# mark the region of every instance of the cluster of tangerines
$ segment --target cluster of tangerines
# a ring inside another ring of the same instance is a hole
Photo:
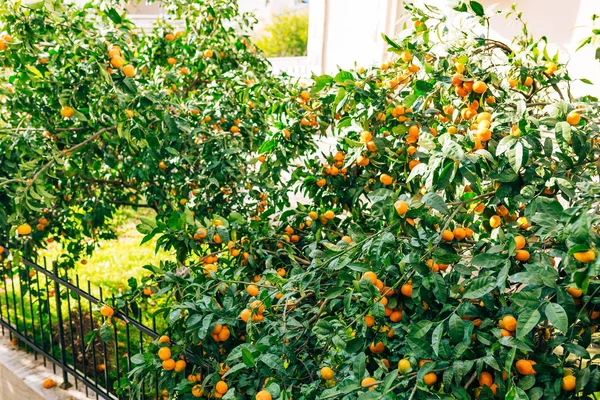
[[[108,72],[112,74],[114,71],[114,69],[121,70],[124,76],[129,77],[134,77],[136,73],[135,68],[132,64],[127,64],[122,54],[120,47],[107,42],[108,49],[107,53],[109,60],[110,67],[107,68]]]
[[[187,364],[185,360],[181,359],[175,361],[172,357],[172,353],[170,348],[171,342],[170,338],[167,336],[161,336],[158,340],[159,349],[157,353],[158,358],[162,361],[162,366],[164,370],[169,371],[181,372],[185,370]]]
[[[259,201],[257,205],[257,212],[260,213],[264,212],[269,203],[268,202],[268,193],[264,192],[261,192],[259,195]]]
[[[183,34],[178,31],[174,33],[167,33],[165,36],[165,40],[168,42],[174,41],[174,40]],[[167,57],[167,64],[173,66],[177,64],[178,60],[174,57]],[[190,72],[189,68],[185,66],[181,66],[179,69],[180,75],[186,75]],[[212,50],[206,50],[203,55],[207,58],[212,58]]]
[[[225,325],[215,324],[215,325],[211,333],[211,337],[214,341],[218,343],[221,342],[225,342],[230,336],[230,332],[229,328]]]
[[[333,165],[326,163],[323,166],[323,174],[327,176],[332,176],[334,177],[340,175],[345,177],[348,171],[346,167],[342,167],[345,159],[345,155],[342,151],[338,151],[333,157]],[[326,186],[327,182],[326,178],[322,178],[316,181],[317,186],[322,187]]]
[[[314,112],[310,111],[306,111],[300,121],[300,125],[303,127],[309,127],[313,128],[319,126],[316,116]],[[296,99],[297,103],[301,106],[302,109],[311,109],[307,106],[310,101],[311,97],[310,92],[304,90],[300,92],[300,93]],[[285,138],[289,138],[288,134],[284,133]]]
[[[381,297],[379,301],[384,307],[384,315],[388,318],[391,323],[397,323],[401,321],[403,317],[403,313],[402,306],[391,308],[388,307],[389,298],[396,294],[393,288],[384,285],[384,284],[373,271],[367,271],[360,277],[369,281],[379,290]],[[398,370],[400,374],[405,375],[413,369],[410,360],[403,358],[398,363]],[[361,386],[370,390],[374,390],[378,387],[376,378],[369,377],[362,379]],[[413,290],[412,281],[410,280],[401,286],[400,293],[407,298],[412,298]],[[369,346],[370,352],[374,354],[382,354],[385,350],[385,345],[382,341],[376,343],[372,342]],[[424,375],[423,380],[426,385],[431,386],[437,382],[437,375],[433,372]],[[387,338],[392,338],[395,334],[394,329],[386,325],[380,326],[380,332],[385,333]],[[321,368],[321,374],[324,379],[328,380],[333,378],[333,371],[328,367]],[[376,322],[375,318],[371,315],[365,315],[364,318],[365,325],[370,328],[374,326]],[[418,364],[419,369],[426,363],[433,360],[420,360]],[[390,370],[390,363],[385,357],[381,360]],[[423,307],[428,307],[425,303]]]
[[[251,302],[248,308],[243,309],[240,313],[239,317],[243,322],[247,323],[250,319],[254,322],[260,322],[264,320],[264,314],[265,310],[264,303],[257,299]],[[246,290],[251,298],[258,296],[260,291],[257,285],[260,284],[265,287],[275,289],[267,279],[263,282],[263,278],[259,275],[255,275],[251,280],[255,283],[247,285]],[[276,271],[279,276],[283,278],[286,276],[287,272],[285,268],[280,267]],[[278,291],[275,296],[277,300],[281,299],[284,294]],[[286,305],[289,310],[294,308],[293,302],[287,302]]]
[[[400,54],[400,58],[405,64],[406,69],[402,71],[402,73],[390,79],[387,83],[387,87],[392,90],[396,90],[400,88],[400,85],[403,85],[409,82],[411,75],[419,71],[421,67],[411,62],[413,59],[413,54],[409,51],[404,51]],[[394,64],[391,60],[390,62],[384,63],[380,66],[381,71],[386,71],[394,66]]]
[[[173,355],[170,347],[171,341],[168,336],[164,335],[158,338],[157,343],[159,347],[157,354],[158,358],[162,361],[162,368],[166,371],[173,371],[177,374],[185,371],[187,364],[182,354],[176,362],[172,357]],[[192,396],[197,397],[202,397],[205,391],[202,385],[198,384],[201,380],[201,375],[198,373],[190,374],[187,378],[189,383],[193,385],[191,392]],[[222,341],[227,339],[229,335],[229,329],[220,325],[216,325],[211,335],[215,341]],[[214,385],[214,393],[211,393],[211,397],[220,398],[229,390],[228,384],[223,380],[221,380]],[[168,391],[163,391],[163,398],[168,397]],[[219,375],[223,375],[227,370],[221,370]],[[223,332],[227,332],[226,336]]]

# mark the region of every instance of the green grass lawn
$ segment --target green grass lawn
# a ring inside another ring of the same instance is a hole
[[[152,212],[146,209],[137,211],[129,209],[120,210],[111,223],[115,227],[117,234],[117,239],[100,241],[99,245],[86,265],[80,262],[76,264],[75,272],[79,275],[81,284],[85,287],[88,279],[94,287],[101,287],[109,293],[127,289],[127,282],[130,277],[140,278],[149,272],[141,267],[147,264],[158,264],[160,260],[175,258],[165,251],[155,252],[156,241],[152,240],[140,246],[143,235],[137,231],[136,226],[139,222],[139,218],[143,216],[150,216]],[[61,244],[53,243],[41,253],[50,262],[62,254]]]

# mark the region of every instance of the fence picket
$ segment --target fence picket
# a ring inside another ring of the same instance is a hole
[[[93,308],[104,303],[103,289],[99,287],[99,299],[92,295],[92,285],[88,280],[87,291],[80,286],[79,275],[74,276],[75,281],[71,283],[67,274],[60,276],[58,263],[54,260],[51,270],[38,264],[30,259],[22,258],[19,265],[12,265],[9,273],[6,267],[9,261],[3,261],[0,265],[5,271],[3,286],[4,292],[0,302],[0,324],[2,335],[6,332],[11,339],[16,338],[26,349],[30,349],[36,356],[42,356],[46,366],[46,360],[51,362],[56,374],[56,366],[61,367],[63,382],[59,387],[66,389],[72,386],[72,381],[85,387],[86,396],[91,391],[97,399],[116,400],[124,397],[114,387],[115,382],[120,383],[121,378],[128,375],[132,368],[130,359],[134,348],[143,351],[145,341],[157,339],[156,320],[152,319],[152,328],[146,326],[141,322],[142,310],[134,317],[127,308],[123,313],[115,309],[113,324],[114,344],[114,360],[108,344],[102,341],[104,369],[102,378],[99,377],[96,349],[99,340],[97,336],[90,340],[90,348],[87,348],[85,328],[92,332],[97,329],[94,322],[103,323],[105,317],[94,317]],[[121,362],[119,335],[124,336],[126,341],[121,352],[126,351],[126,362]],[[14,280],[18,280],[19,293],[21,304],[20,311],[17,307],[17,293]],[[131,341],[133,337],[139,338],[139,345],[133,346]],[[56,326],[53,322],[52,307],[56,308]],[[89,308],[89,312],[82,308],[82,299]],[[26,301],[29,301],[29,318],[26,313]],[[35,315],[33,301],[37,301],[37,316]],[[157,386],[154,393],[145,395],[159,396]],[[36,296],[31,292],[34,287],[38,290]],[[138,335],[132,335],[131,329],[138,331]],[[111,296],[113,308],[115,304],[115,297]],[[40,285],[41,279],[45,279],[45,285]],[[50,297],[56,297],[53,306]],[[68,317],[69,330],[65,325]],[[77,301],[71,302],[71,295]],[[29,290],[29,295],[25,294],[25,290]],[[89,324],[83,318],[89,318]],[[47,314],[47,323],[44,321]]]

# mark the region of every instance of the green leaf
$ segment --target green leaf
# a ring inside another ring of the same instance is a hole
[[[122,22],[121,19],[120,15],[118,13],[114,8],[110,8],[107,12],[107,16],[116,24],[120,24]]]
[[[423,80],[417,80],[415,83],[415,89],[421,92],[428,92],[432,90],[434,86],[433,84]]]
[[[322,75],[314,78],[315,84],[311,89],[311,93],[316,93],[320,91],[326,86],[331,83],[334,79],[332,76],[328,75]]]
[[[334,287],[329,289],[322,295],[327,299],[332,299],[342,294],[346,289],[347,288],[341,287]]]
[[[207,334],[213,318],[213,314],[209,314],[205,316],[203,320],[202,325],[198,331],[197,335],[199,339],[203,340],[205,339]]]
[[[548,320],[555,328],[564,333],[566,333],[568,329],[568,317],[565,310],[559,304],[555,303],[549,303],[546,307],[544,311],[546,316]]]
[[[269,353],[264,353],[259,357],[259,361],[263,362],[265,364],[272,369],[283,373],[285,370],[283,365],[283,361],[277,355]]]
[[[434,257],[432,257],[436,263],[445,264],[453,264],[461,260],[462,258],[459,254],[449,253],[445,250],[439,247],[434,251],[433,256]]]
[[[30,71],[38,78],[43,78],[43,76],[41,72],[34,66],[28,65],[26,65],[26,68]]]
[[[393,40],[386,35],[384,34],[382,34],[382,36],[387,43],[392,47],[395,49],[400,50],[403,48]]]
[[[107,322],[106,322],[100,326],[99,333],[100,337],[104,342],[108,342],[112,340],[113,338],[113,327]]]
[[[524,152],[523,146],[521,142],[517,142],[515,146],[511,149],[507,153],[510,164],[514,171],[517,175],[523,164]]]
[[[564,350],[569,352],[577,356],[582,357],[585,359],[589,359],[591,358],[589,352],[583,347],[577,344],[573,343],[564,343],[563,346]]]
[[[442,213],[442,214],[449,215],[449,210],[446,204],[441,196],[435,193],[427,193],[421,200],[422,203],[426,204]]]
[[[518,139],[514,136],[510,135],[507,135],[501,139],[496,148],[496,156],[499,156],[509,150],[512,146]]]
[[[537,310],[524,310],[519,316],[518,318],[516,336],[517,338],[522,339],[537,325],[541,318],[541,313]]]
[[[484,8],[480,3],[475,1],[471,1],[470,4],[470,6],[473,11],[477,16],[482,17],[485,15]]]
[[[505,400],[529,400],[529,398],[524,390],[516,386],[513,386],[508,392],[506,395]]]
[[[232,374],[233,374],[238,371],[246,368],[246,365],[242,363],[239,363],[229,369],[222,377],[223,379]]]
[[[255,366],[255,361],[254,357],[251,352],[251,351],[246,348],[242,348],[242,359],[245,365],[249,368],[251,368]]]
[[[358,354],[353,363],[353,370],[356,376],[356,379],[360,381],[361,380],[363,379],[365,373],[365,369],[366,357],[364,353],[365,352],[362,352]]]
[[[134,364],[140,365],[145,363],[145,359],[143,354],[135,354],[135,355],[131,357],[131,362]]]
[[[411,349],[414,353],[415,357],[422,358],[430,358],[432,351],[431,345],[425,340],[411,337],[408,337],[406,342]]]
[[[432,321],[422,320],[417,322],[417,323],[413,325],[409,333],[410,337],[420,338],[424,337],[429,331],[434,323],[430,322]]]
[[[572,132],[571,126],[565,121],[561,121],[556,124],[555,130],[557,141],[561,149],[564,151],[568,149],[571,139],[572,135],[571,130]]]
[[[269,152],[274,149],[277,145],[277,141],[275,139],[271,139],[264,142],[263,142],[258,151],[259,154],[264,154]]]
[[[464,334],[464,330],[465,324],[463,320],[456,314],[452,314],[449,320],[449,334],[451,338],[453,343],[458,343],[462,341]]]
[[[432,346],[433,350],[437,356],[439,356],[440,344],[444,329],[444,323],[439,323],[437,327],[434,330],[432,334]]]
[[[341,71],[335,76],[334,81],[338,83],[343,83],[347,80],[354,80],[354,75],[353,77],[352,73],[345,71]]]
[[[462,296],[464,298],[479,298],[487,294],[491,291],[496,287],[497,281],[495,277],[491,276],[484,277],[478,277],[471,280]]]
[[[532,290],[524,290],[513,294],[510,298],[512,302],[521,307],[526,308],[532,309],[536,307],[539,303],[539,299],[541,298],[542,290],[541,288],[536,288]]]
[[[167,126],[167,127],[172,134],[177,134],[179,131],[177,124],[173,118],[170,113],[165,113],[164,116],[165,122]]]
[[[522,283],[537,286],[543,285],[543,280],[539,273],[535,272],[525,271],[527,272],[519,272],[510,276],[509,280],[514,283]]]
[[[503,256],[496,254],[483,253],[485,254],[478,254],[472,258],[472,265],[483,268],[493,268],[497,267],[501,264],[506,260],[506,256]]]
[[[393,372],[388,373],[385,377],[383,381],[383,387],[382,392],[385,394],[391,387],[394,381],[398,376],[398,372],[395,370],[391,371]]]

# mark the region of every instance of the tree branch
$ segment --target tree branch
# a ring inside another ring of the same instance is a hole
[[[474,380],[476,379],[477,375],[477,371],[475,371],[467,382],[464,386],[464,389],[467,389]]]
[[[65,156],[66,154],[71,153],[83,147],[100,136],[104,133],[108,131],[116,130],[116,126],[104,128],[98,131],[83,141],[75,145],[70,148],[62,150],[60,153],[61,156]],[[42,166],[42,168],[35,173],[31,179],[24,180],[22,179],[14,179],[6,181],[0,183],[0,187],[4,186],[12,182],[27,182],[26,188],[28,188],[47,170],[56,162],[54,156],[52,159]]]

